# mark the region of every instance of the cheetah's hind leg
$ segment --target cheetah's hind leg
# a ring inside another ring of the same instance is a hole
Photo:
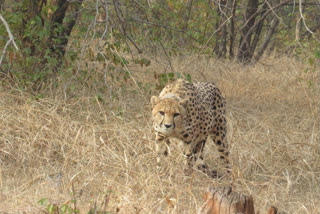
[[[220,155],[220,160],[224,163],[227,173],[230,174],[231,170],[229,158],[229,154],[227,142],[226,135],[225,133],[222,134],[218,132],[215,132],[211,135],[210,135],[214,143],[216,144],[218,151]]]

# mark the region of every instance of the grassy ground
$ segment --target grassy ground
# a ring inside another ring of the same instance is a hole
[[[172,61],[175,71],[190,73],[193,80],[205,81],[214,81],[226,97],[228,105],[228,135],[233,175],[216,181],[194,170],[191,177],[184,172],[183,158],[175,151],[164,163],[167,171],[160,173],[156,170],[154,146],[150,118],[149,96],[158,92],[150,86],[155,85],[154,72],[165,72],[168,68],[165,63],[154,62],[149,68],[129,67],[130,74],[126,84],[121,85],[121,81],[113,82],[112,97],[98,86],[93,78],[87,80],[87,86],[81,88],[75,81],[64,82],[62,87],[53,89],[49,87],[41,92],[42,96],[35,96],[4,84],[0,88],[0,213],[41,213],[46,207],[37,202],[41,199],[48,205],[77,207],[81,213],[86,213],[93,207],[113,213],[195,213],[203,202],[202,197],[208,186],[220,186],[232,184],[235,190],[253,195],[256,209],[264,213],[269,206],[273,205],[289,213],[320,213],[320,155],[319,100],[319,77],[314,73],[304,72],[307,66],[292,59],[271,57],[264,59],[265,63],[250,67],[222,61],[190,58],[185,57]],[[209,143],[207,149],[207,162],[214,167],[220,168],[214,144]],[[144,86],[139,89],[137,85]]]

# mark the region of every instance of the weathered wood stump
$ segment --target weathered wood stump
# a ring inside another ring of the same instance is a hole
[[[223,187],[217,188],[209,187],[208,191],[204,197],[204,203],[199,210],[198,214],[255,214],[254,209],[254,204],[252,195],[248,196],[240,193],[232,192],[232,187]],[[279,212],[276,207],[271,206],[267,212],[267,214],[287,214],[284,212]]]
[[[248,214],[255,214],[253,200],[252,196],[247,196],[236,192],[232,192],[232,187],[224,187],[222,188],[209,188],[209,189],[204,198],[205,200],[204,204],[201,207],[198,214],[235,214],[239,213]]]
[[[268,211],[267,214],[278,214],[278,209],[275,207],[271,206]],[[279,214],[281,214],[280,212]],[[283,214],[284,214],[284,213],[283,212]]]

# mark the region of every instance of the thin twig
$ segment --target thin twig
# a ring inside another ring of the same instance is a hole
[[[213,32],[212,33],[206,42],[202,47],[194,58],[195,59],[190,60],[189,63],[186,64],[186,66],[188,66],[193,63],[196,61],[194,60],[197,60],[203,52],[206,47],[208,47],[208,45],[211,40],[216,33],[219,32],[222,27],[230,20],[232,16],[230,16],[230,17],[226,19],[223,23],[221,23],[220,27]]]
[[[175,72],[175,70],[173,66],[172,62],[169,55],[166,50],[162,42],[161,43],[161,39],[160,41],[159,39],[160,45],[162,48],[164,52],[168,59],[169,63],[170,66],[172,71]]]
[[[116,0],[113,0],[115,11],[118,18],[121,24],[121,26],[123,33],[128,39],[135,47],[138,51],[140,53],[142,53],[142,49],[140,49],[136,43],[134,41],[128,34],[126,30],[125,23],[126,25],[126,23],[122,16],[122,12],[118,4],[120,3]]]
[[[83,57],[84,57],[85,51],[84,53],[85,48],[91,47],[90,46],[93,42],[95,38],[96,33],[96,29],[97,19],[99,14],[98,9],[98,4],[99,0],[96,0],[96,12],[95,17],[88,27],[86,34],[83,40],[83,43],[80,48],[80,53],[78,65],[76,75],[80,70],[81,66]],[[92,37],[89,39],[88,40],[89,35],[93,32]],[[88,41],[88,42],[85,41],[89,40]]]
[[[278,4],[269,10],[267,11],[261,10],[259,7],[259,10],[248,19],[245,23],[241,28],[240,27],[239,33],[240,31],[243,37],[245,42],[241,44],[240,48],[238,49],[241,49],[244,44],[248,45],[247,43],[247,39],[254,29],[255,31],[256,27],[258,27],[260,23],[264,21],[268,14],[272,12],[278,8],[282,6],[286,3],[291,1],[293,0],[285,0],[285,1]],[[242,34],[242,30],[246,27],[250,20],[257,17],[260,14],[262,14],[260,18],[257,22],[255,22],[253,26],[249,29],[248,30],[245,35]],[[263,8],[262,6],[261,8]],[[260,10],[261,12],[259,12]]]
[[[189,34],[187,33],[183,30],[177,29],[170,27],[169,27],[165,25],[151,22],[141,20],[134,18],[129,18],[125,20],[132,21],[143,23],[149,25],[161,27],[166,29],[174,31],[183,33],[195,41],[197,41],[199,43],[201,42]]]
[[[259,24],[262,19],[263,21],[265,17],[271,12],[273,12],[278,8],[291,1],[294,1],[292,0],[285,0],[285,1],[280,3],[269,10],[267,12],[261,11],[260,7],[257,12],[250,17],[249,18],[242,26],[239,30],[239,32],[243,30],[243,28],[245,28],[251,19],[255,18],[256,17],[261,14],[264,14],[260,17],[262,18],[250,29],[251,31],[247,33],[251,33],[252,30]]]
[[[145,102],[149,102],[148,101],[145,95],[139,86],[137,82],[130,71],[129,72],[128,66],[127,68],[125,61],[124,63],[123,59],[117,50],[117,49],[114,50],[115,52],[119,57],[125,69],[136,86],[140,92],[143,97],[145,101]]]
[[[74,208],[73,209],[74,213],[77,213],[76,209],[77,211],[77,206],[76,201],[77,203],[76,199],[75,195],[76,195],[74,184],[74,182],[72,182],[72,188],[73,200],[73,204]]]

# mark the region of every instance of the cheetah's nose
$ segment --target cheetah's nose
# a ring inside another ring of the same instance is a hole
[[[170,128],[172,125],[165,124],[164,126],[167,128]]]

